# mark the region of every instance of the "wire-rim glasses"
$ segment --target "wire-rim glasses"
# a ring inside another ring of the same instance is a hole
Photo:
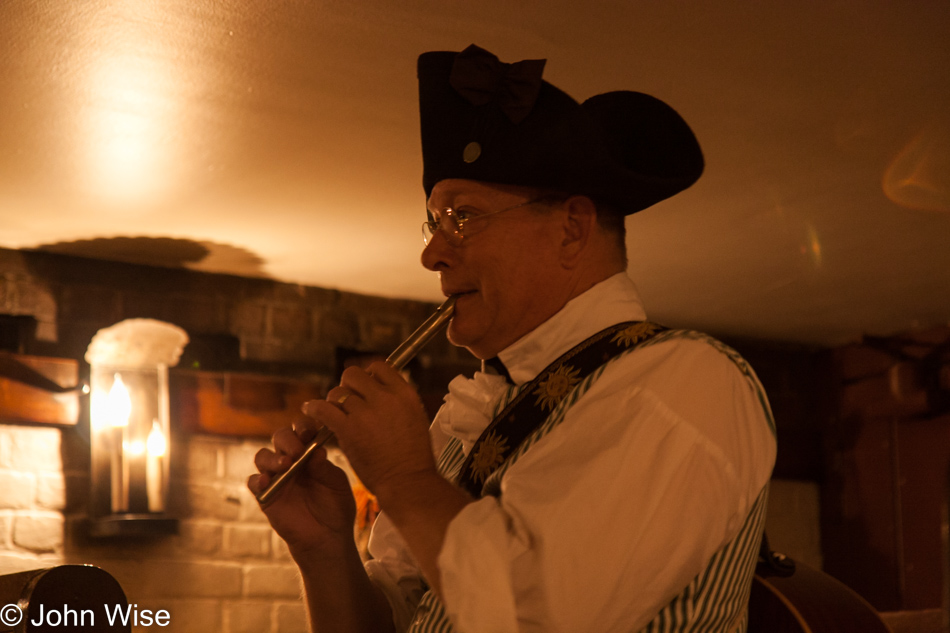
[[[422,224],[423,239],[426,246],[430,244],[435,235],[439,230],[443,230],[443,236],[450,245],[459,246],[465,236],[466,227],[469,223],[505,212],[541,202],[552,198],[552,195],[545,195],[502,209],[476,215],[470,215],[464,211],[458,211],[450,207],[443,208],[439,213],[439,217],[435,218],[432,212],[428,211],[430,219]]]

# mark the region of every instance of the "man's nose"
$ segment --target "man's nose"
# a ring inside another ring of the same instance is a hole
[[[422,265],[428,270],[439,271],[449,267],[455,255],[455,250],[448,242],[447,237],[443,230],[437,230],[422,251],[421,258]]]

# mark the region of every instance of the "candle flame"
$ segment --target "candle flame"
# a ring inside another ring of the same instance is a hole
[[[127,427],[131,416],[132,406],[130,395],[128,390],[119,374],[116,375],[106,403],[106,417],[109,421],[109,425],[115,428]]]
[[[167,449],[167,441],[158,424],[155,420],[147,439],[147,451],[149,456],[154,457],[162,457],[166,455]]]

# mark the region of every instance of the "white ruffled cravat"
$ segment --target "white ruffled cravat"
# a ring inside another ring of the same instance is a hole
[[[461,441],[466,456],[478,438],[490,422],[498,404],[510,385],[503,376],[485,373],[479,371],[470,379],[463,376],[456,376],[448,385],[449,392],[444,398],[443,409],[437,419],[443,433],[455,437]]]

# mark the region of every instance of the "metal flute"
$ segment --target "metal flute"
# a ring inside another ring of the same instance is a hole
[[[385,362],[396,370],[401,370],[447,323],[453,315],[456,296],[451,296],[395,350],[387,358]],[[274,479],[268,487],[255,496],[261,505],[266,505],[283,486],[309,459],[316,450],[322,446],[334,435],[326,426],[322,426],[304,452],[289,468]]]

